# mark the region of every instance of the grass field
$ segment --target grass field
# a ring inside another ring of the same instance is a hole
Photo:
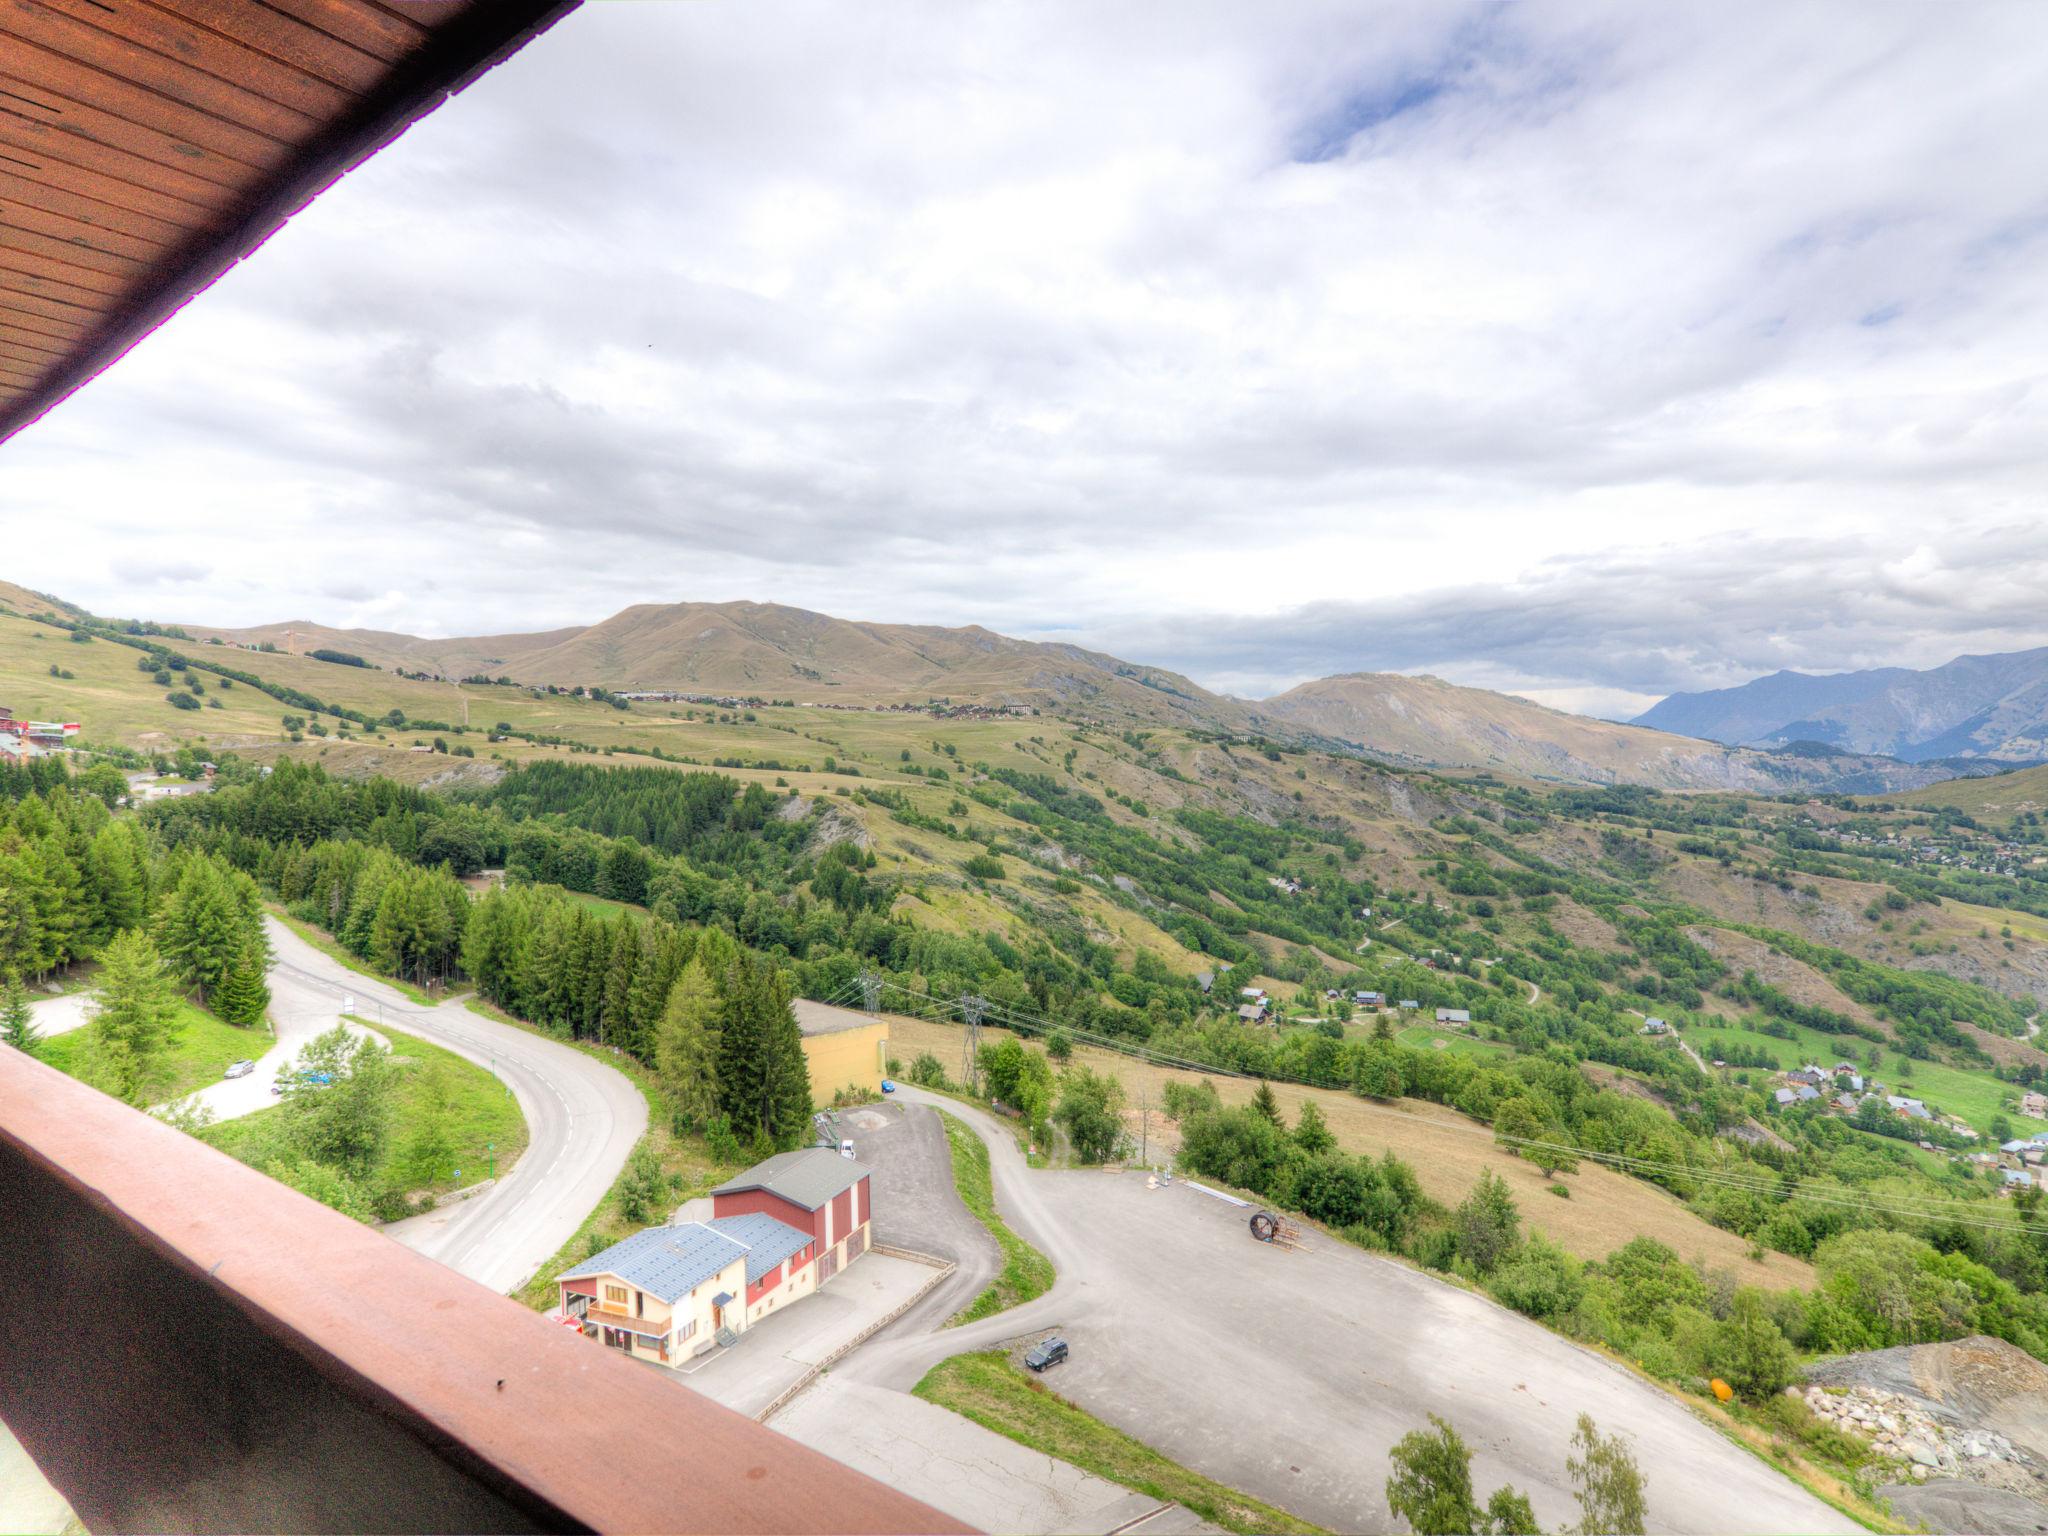
[[[956,1116],[940,1110],[951,1152],[954,1180],[962,1201],[994,1238],[1003,1254],[1003,1267],[989,1286],[948,1321],[948,1326],[975,1321],[1009,1309],[1045,1293],[1055,1281],[1055,1269],[1048,1258],[1009,1229],[995,1208],[989,1150],[984,1140]]]
[[[1417,1025],[1398,1032],[1395,1037],[1397,1043],[1415,1049],[1437,1049],[1478,1056],[1497,1056],[1511,1054],[1511,1049],[1498,1043],[1477,1038],[1459,1031],[1439,1029],[1433,1026]]]
[[[182,1009],[182,1030],[166,1057],[171,1076],[161,1095],[165,1101],[180,1098],[221,1079],[227,1067],[237,1060],[258,1058],[273,1044],[270,1031],[232,1026],[187,1003]],[[40,1060],[76,1078],[85,1076],[92,1048],[92,1027],[88,1025],[43,1041],[36,1049]]]
[[[375,1185],[397,1183],[442,1194],[487,1177],[492,1165],[501,1174],[524,1152],[530,1134],[513,1096],[497,1078],[483,1068],[430,1042],[369,1020],[355,1019],[388,1039],[399,1077],[392,1101],[392,1118],[385,1151],[368,1180]],[[280,1105],[206,1128],[202,1139],[241,1160],[254,1163],[266,1155],[285,1111]],[[450,1151],[433,1178],[406,1178],[409,1142],[430,1114],[439,1114]]]
[[[1209,1522],[1240,1533],[1316,1533],[1323,1529],[1184,1467],[1060,1397],[1016,1366],[1004,1352],[990,1351],[956,1356],[935,1366],[917,1383],[913,1393],[1025,1446],[1156,1499],[1177,1502]]]
[[[608,921],[612,920],[622,913],[630,913],[637,918],[649,915],[646,907],[637,904],[621,902],[585,893],[567,892],[571,901],[588,909]]]
[[[1929,1061],[1913,1061],[1910,1078],[1900,1078],[1897,1053],[1886,1051],[1883,1066],[1876,1074],[1890,1092],[1924,1100],[1931,1110],[1955,1114],[1981,1133],[1988,1134],[1991,1118],[2003,1112],[2014,1127],[2030,1132],[2048,1128],[2048,1121],[2029,1119],[2004,1105],[2017,1102],[2019,1090],[1985,1072],[1973,1072]],[[1866,1060],[1867,1042],[1792,1026],[1794,1039],[1786,1040],[1730,1025],[1709,1027],[1696,1024],[1684,1029],[1685,1039],[1710,1060],[1735,1045],[1768,1051],[1782,1068],[1812,1062],[1826,1067],[1852,1056],[1859,1062]]]
[[[1637,1235],[1653,1236],[1683,1257],[1734,1273],[1740,1282],[1770,1289],[1811,1288],[1816,1281],[1810,1264],[1771,1250],[1755,1262],[1744,1239],[1703,1220],[1670,1193],[1590,1161],[1564,1180],[1572,1197],[1559,1200],[1534,1165],[1494,1145],[1489,1127],[1445,1107],[1411,1100],[1379,1105],[1345,1092],[1274,1083],[1274,1092],[1291,1124],[1305,1100],[1315,1099],[1342,1147],[1374,1156],[1389,1150],[1412,1165],[1426,1195],[1445,1204],[1456,1204],[1468,1194],[1482,1171],[1491,1170],[1508,1182],[1527,1226],[1582,1259],[1599,1260]],[[1137,1136],[1136,1105],[1142,1092],[1157,1106],[1167,1081],[1194,1082],[1204,1073],[1161,1067],[1092,1047],[1078,1047],[1074,1059],[1121,1079],[1130,1098],[1130,1133]],[[891,1050],[904,1062],[929,1049],[945,1063],[960,1059],[960,1027],[890,1014]],[[1240,1078],[1209,1077],[1225,1104],[1248,1103],[1256,1085]],[[1173,1147],[1173,1125],[1154,1113],[1150,1129],[1155,1146]],[[984,1024],[981,1033],[987,1042],[1007,1033]]]

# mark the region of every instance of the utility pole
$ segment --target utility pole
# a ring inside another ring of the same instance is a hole
[[[977,1081],[979,1029],[987,1004],[980,995],[963,995],[958,1003],[967,1026],[965,1038],[965,1059],[963,1079],[971,1093],[978,1093]]]
[[[1141,1166],[1149,1166],[1149,1088],[1141,1090]]]

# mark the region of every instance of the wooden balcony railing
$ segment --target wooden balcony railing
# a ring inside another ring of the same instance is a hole
[[[0,1047],[0,1335],[0,1415],[91,1531],[364,1531],[870,1532],[962,1530],[946,1516],[791,1441],[474,1283],[170,1128],[14,1051]]]

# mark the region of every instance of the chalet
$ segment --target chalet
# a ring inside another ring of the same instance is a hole
[[[1384,1008],[1386,1004],[1386,998],[1384,994],[1376,991],[1358,991],[1353,994],[1354,1003],[1363,1007]]]
[[[1931,1120],[1932,1116],[1922,1101],[1917,1099],[1893,1095],[1887,1096],[1886,1103],[1895,1113],[1904,1118]]]
[[[1780,1088],[1774,1091],[1773,1097],[1775,1102],[1780,1106],[1787,1106],[1795,1102],[1795,1095],[1792,1089]]]
[[[1237,1010],[1237,1015],[1241,1020],[1251,1023],[1264,1022],[1267,1012],[1266,1004],[1262,1002],[1241,1004]]]
[[[1789,1071],[1786,1075],[1788,1081],[1811,1086],[1817,1086],[1828,1080],[1828,1076],[1819,1066],[1809,1065]]]
[[[2033,1118],[2041,1119],[2048,1118],[2048,1096],[2038,1091],[2029,1091],[2021,1096],[2019,1109],[2021,1114]]]
[[[1798,1101],[1804,1103],[1818,1101],[1821,1097],[1820,1090],[1810,1085],[1803,1084],[1795,1090],[1795,1096]]]
[[[1643,1033],[1654,1035],[1661,1035],[1666,1033],[1670,1026],[1665,1019],[1658,1017],[1646,1017]]]
[[[1844,1092],[1836,1095],[1832,1102],[1835,1107],[1845,1112],[1853,1112],[1859,1107],[1859,1101],[1854,1094]]]
[[[1420,1005],[1417,1000],[1401,1000],[1398,1004],[1399,1009],[1412,1011],[1418,1010]]]
[[[1439,1007],[1435,1012],[1435,1019],[1437,1023],[1467,1026],[1472,1022],[1469,1010]]]
[[[1264,1003],[1267,997],[1266,989],[1255,987],[1245,987],[1240,989],[1240,997],[1255,1002]]]
[[[1195,980],[1198,987],[1205,995],[1211,991],[1215,981],[1215,973],[1210,971],[1201,971],[1196,973]]]
[[[2033,1175],[2028,1170],[2007,1168],[2000,1171],[2004,1187],[2008,1189],[2033,1186],[2035,1182]]]

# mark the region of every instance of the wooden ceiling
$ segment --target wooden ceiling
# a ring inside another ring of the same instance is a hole
[[[0,441],[48,410],[240,259],[329,183],[568,10],[577,0],[60,0],[0,0]]]

